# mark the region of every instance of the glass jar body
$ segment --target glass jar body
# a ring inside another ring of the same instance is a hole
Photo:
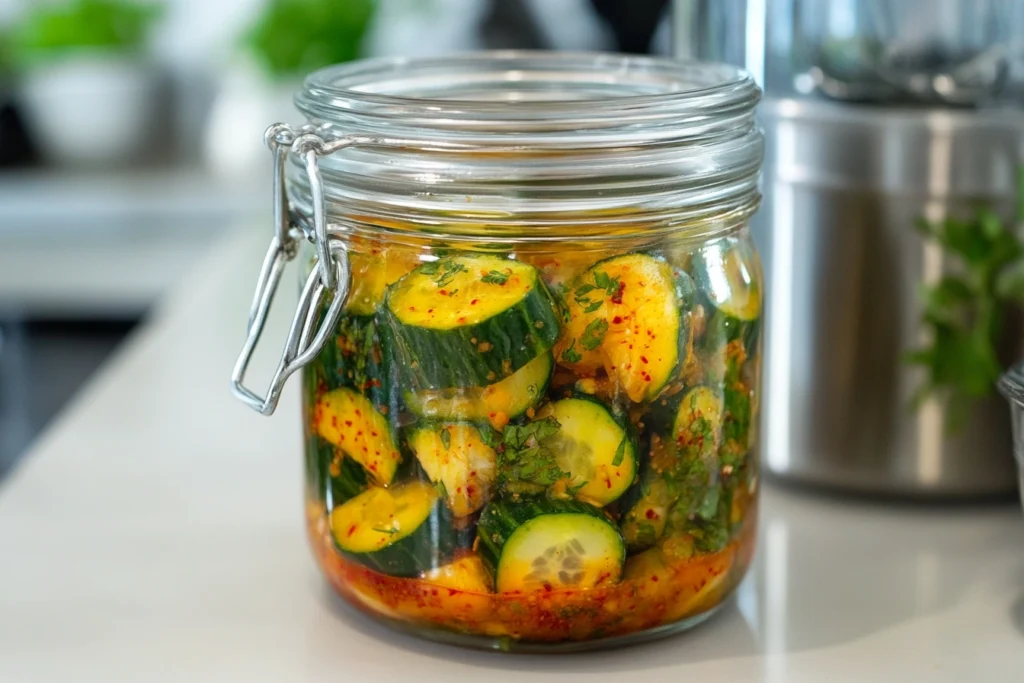
[[[754,449],[760,388],[761,288],[759,263],[745,225],[709,241],[689,242],[668,238],[639,250],[601,249],[568,240],[556,247],[521,244],[503,255],[437,248],[426,252],[363,241],[349,244],[354,279],[346,310],[328,346],[304,372],[307,520],[315,556],[332,586],[346,599],[371,613],[412,626],[425,635],[494,647],[577,647],[582,643],[686,627],[707,615],[732,592],[750,563],[755,536],[758,463]],[[407,326],[433,317],[405,317],[394,306],[415,307],[420,296],[424,305],[487,306],[483,321],[418,336]],[[516,306],[539,351],[528,363],[502,340],[514,327],[499,315]],[[537,302],[505,301],[506,291],[533,276]],[[432,284],[449,297],[410,290],[414,279]],[[440,375],[459,374],[481,377],[440,382]],[[423,375],[416,371],[451,354]],[[478,367],[477,359],[489,356],[497,362]],[[455,354],[475,355],[463,363]]]
[[[323,231],[347,252],[351,274],[341,313],[321,351],[303,370],[307,519],[314,554],[331,585],[350,603],[380,618],[428,637],[493,649],[565,650],[639,639],[688,627],[704,619],[729,596],[750,565],[755,535],[758,465],[755,447],[760,385],[762,287],[760,264],[746,225],[758,202],[756,183],[762,144],[752,115],[757,89],[742,75],[719,85],[723,69],[603,56],[500,55],[459,62],[358,70],[310,80],[298,102],[318,131],[355,130],[353,146],[322,160],[326,221],[309,230],[313,181],[303,183],[310,158],[292,167],[287,191],[292,225],[320,245]],[[379,76],[430,100],[388,99]],[[450,100],[438,98],[437,83],[460,83]],[[514,107],[494,107],[496,95],[518,102]],[[622,105],[605,106],[610,87]]]

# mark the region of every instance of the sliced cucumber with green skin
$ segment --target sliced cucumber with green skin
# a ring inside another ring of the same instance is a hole
[[[648,416],[651,432],[648,441],[648,455],[637,485],[625,496],[621,521],[622,532],[631,550],[641,550],[651,546],[664,535],[668,518],[677,513],[686,516],[700,509],[717,480],[723,416],[723,402],[719,394],[709,387],[701,386],[672,398],[661,401]]]
[[[754,252],[746,243],[729,240],[722,240],[706,246],[694,256],[691,266],[694,280],[705,306],[707,319],[704,348],[714,351],[728,342],[739,339],[749,351],[757,344],[760,326],[758,322],[761,314],[762,302],[760,265]]]
[[[495,383],[481,387],[452,388],[438,390],[406,391],[405,402],[410,411],[420,417],[450,420],[489,421],[493,423],[517,418],[536,405],[545,395],[554,365],[551,353],[544,352],[508,377]]]
[[[607,505],[622,496],[633,484],[637,468],[637,443],[630,426],[624,417],[617,417],[602,403],[591,397],[572,397],[553,402],[539,412],[538,418],[553,417],[559,424],[559,430],[544,444],[554,452],[555,461],[561,470],[570,476],[567,488],[578,497],[599,506]]]
[[[346,556],[374,570],[394,576],[411,577],[448,562],[458,542],[459,532],[452,527],[450,517],[436,487],[426,482],[412,481],[387,488],[373,487],[332,510],[330,514],[330,526],[335,546]]]
[[[569,318],[556,349],[556,361],[585,376],[592,375],[601,367],[631,401],[640,402],[654,399],[677,373],[689,339],[689,317],[684,313],[692,304],[694,289],[688,276],[659,257],[643,253],[631,253],[600,261],[576,279],[564,297]]]
[[[422,265],[389,287],[385,299],[385,312],[394,335],[395,354],[406,382],[414,391],[486,386],[506,378],[551,348],[559,332],[559,317],[550,293],[534,268],[527,264],[489,255],[472,256],[458,255]]]
[[[484,509],[478,524],[478,553],[495,578],[497,592],[528,592],[545,590],[584,589],[616,582],[620,578],[625,557],[625,544],[616,526],[598,509],[580,502],[545,499],[493,502]]]
[[[334,507],[358,495],[367,489],[371,481],[365,470],[351,458],[345,457],[343,452],[322,438],[312,435],[307,444],[306,458],[307,468],[307,487],[318,500],[322,501],[329,507]]]
[[[497,454],[481,434],[480,428],[468,423],[429,423],[415,427],[409,434],[408,444],[429,479],[438,485],[454,515],[464,517],[477,511],[492,497],[496,474]]]
[[[396,381],[390,338],[386,326],[378,324],[377,317],[370,315],[362,316],[342,315],[335,330],[334,336],[314,362],[320,366],[326,389],[348,388],[364,395],[377,407],[387,406],[390,413],[398,408],[392,389]]]
[[[379,483],[385,485],[393,481],[401,456],[388,419],[378,411],[368,398],[352,389],[341,388],[320,395],[312,408],[312,424],[314,432],[344,452],[346,456],[357,462]]]

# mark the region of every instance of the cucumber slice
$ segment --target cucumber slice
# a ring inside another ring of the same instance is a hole
[[[494,573],[496,590],[500,593],[566,589],[585,589],[616,582],[621,575],[625,554],[625,546],[617,528],[597,509],[577,501],[539,499],[534,501],[492,503],[482,513],[478,526],[479,552],[484,563]]]
[[[314,435],[308,441],[306,454],[308,491],[318,500],[322,501],[330,508],[345,502],[366,490],[370,483],[370,479],[363,467],[351,458],[345,457],[343,452],[322,438]]]
[[[320,395],[313,408],[312,420],[315,433],[343,451],[349,457],[360,464],[378,483],[386,485],[392,481],[401,458],[398,448],[392,436],[389,421],[378,412],[367,398],[351,389],[342,388]]]
[[[423,571],[447,562],[453,549],[456,533],[450,526],[437,489],[427,482],[412,481],[389,488],[373,487],[332,510],[330,514],[330,525],[335,545],[347,556],[375,570],[394,576],[415,576]]]
[[[352,244],[348,253],[351,269],[351,288],[345,304],[345,312],[357,316],[373,315],[383,301],[387,287],[415,268],[419,264],[415,254],[381,246],[356,243]]]
[[[439,485],[453,513],[459,517],[467,516],[482,508],[491,497],[496,476],[497,453],[483,438],[479,430],[471,424],[449,423],[440,423],[416,428],[409,434],[408,443],[424,471],[432,482]]]
[[[664,409],[653,411],[647,418],[652,424],[648,457],[637,484],[625,497],[624,513],[620,521],[623,535],[631,551],[642,550],[653,545],[664,536],[673,514],[684,517],[699,511],[703,504],[711,505],[708,496],[718,478],[718,450],[722,433],[723,403],[719,395],[707,386],[693,389],[672,401],[665,400]]]
[[[336,328],[333,340],[328,344],[315,361],[321,371],[325,389],[330,390],[344,387],[366,396],[374,406],[387,406],[389,411],[397,409],[392,389],[395,383],[395,371],[390,340],[385,326],[379,324],[374,316],[343,315]]]
[[[568,488],[578,497],[599,506],[607,505],[622,496],[633,483],[636,473],[636,443],[624,420],[615,418],[606,406],[595,400],[588,398],[567,398],[550,404],[540,412],[539,417],[554,417],[561,426],[545,445],[555,453],[555,461],[561,470],[569,474]]]
[[[479,556],[475,554],[469,554],[453,562],[425,572],[423,576],[424,580],[437,585],[457,590],[479,593],[493,593],[493,583],[490,575]]]
[[[711,352],[731,341],[739,339],[748,350],[752,350],[757,341],[760,326],[757,322],[761,315],[762,301],[760,264],[756,254],[747,243],[728,239],[710,244],[694,255],[691,266],[694,280],[708,309],[707,341],[705,345]]]
[[[416,390],[483,386],[504,379],[551,348],[559,333],[559,319],[552,297],[533,266],[490,255],[474,256],[461,255],[448,257],[422,265],[388,288],[385,309],[395,337],[395,352],[407,382]]]
[[[421,417],[451,420],[490,421],[493,426],[502,426],[510,420],[520,416],[539,402],[546,392],[554,364],[551,354],[546,352],[541,354],[507,378],[488,386],[405,392],[405,401],[410,411]]]
[[[639,402],[655,398],[673,376],[683,354],[689,333],[682,312],[692,298],[692,284],[683,271],[674,271],[668,263],[652,255],[635,253],[611,258],[594,265],[575,281],[565,297],[569,319],[556,349],[556,360],[583,375],[592,374],[602,366],[607,374],[632,401]]]
[[[699,386],[687,392],[676,402],[668,403],[672,408],[671,430],[667,435],[652,437],[651,464],[655,471],[663,473],[677,473],[685,471],[694,461],[707,461],[715,457],[721,440],[723,415],[723,402],[720,394],[707,386]]]

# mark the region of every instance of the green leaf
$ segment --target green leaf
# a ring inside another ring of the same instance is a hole
[[[451,443],[451,435],[447,427],[442,427],[440,431],[440,439],[446,451],[450,449]]]
[[[507,272],[501,272],[494,270],[492,270],[485,274],[481,279],[482,283],[491,284],[502,285],[506,284],[511,274],[510,268]]]
[[[582,360],[582,355],[574,349],[576,341],[574,338],[567,349],[565,349],[560,356],[561,360],[567,363],[576,363]]]
[[[268,75],[281,79],[303,75],[318,68],[355,59],[361,55],[362,43],[378,3],[372,0],[268,0],[262,13],[244,38],[244,46],[257,60]]]
[[[624,459],[627,442],[627,439],[624,437],[620,442],[614,455],[612,463],[612,467],[617,467],[621,465]]]
[[[583,310],[584,313],[591,313],[599,309],[603,304],[603,300],[600,300],[587,305]]]
[[[594,271],[595,285],[599,288],[604,290],[610,296],[616,294],[619,288],[619,277],[617,276],[613,278],[603,271]]]
[[[161,4],[132,2],[124,0],[72,0],[71,2],[53,3],[40,1],[27,3],[27,10],[12,28],[9,40],[15,61],[30,63],[78,51],[97,50],[137,51],[144,46],[157,19],[161,16],[163,9]]]
[[[588,324],[580,340],[582,346],[588,350],[594,350],[602,343],[609,327],[607,320],[601,319],[597,319]]]
[[[1013,301],[1019,304],[1024,304],[1024,259],[1020,259],[1012,263],[1000,271],[996,277],[995,288],[996,293],[1001,299]]]

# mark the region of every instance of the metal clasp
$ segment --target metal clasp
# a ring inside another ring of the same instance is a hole
[[[306,127],[298,134],[287,124],[276,124],[267,129],[265,140],[273,155],[275,233],[263,263],[250,310],[246,340],[232,372],[232,387],[234,395],[262,414],[271,415],[276,408],[285,383],[289,376],[315,358],[328,342],[339,320],[350,286],[350,266],[346,248],[340,240],[328,237],[324,193],[318,158],[353,144],[354,139],[340,138],[326,141]],[[244,386],[244,377],[264,328],[269,310],[286,266],[298,253],[297,240],[303,237],[290,229],[290,215],[285,183],[285,166],[289,152],[302,157],[310,186],[313,211],[313,242],[316,249],[316,260],[302,290],[281,357],[264,398]],[[318,325],[321,309],[328,296],[332,298]]]

